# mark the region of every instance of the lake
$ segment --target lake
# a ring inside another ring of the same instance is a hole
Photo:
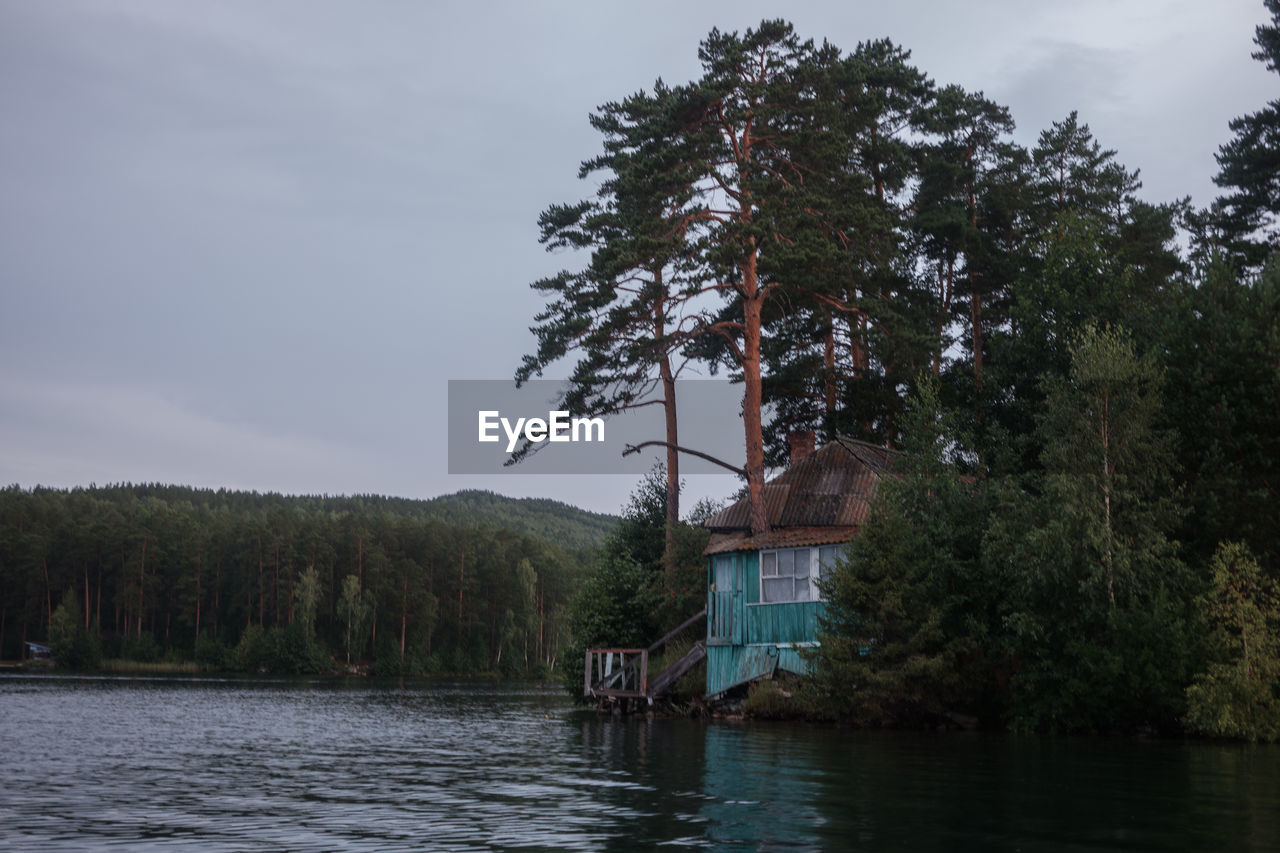
[[[431,680],[400,683],[4,676],[0,678],[0,748],[5,772],[0,792],[0,849],[17,851],[84,850],[646,850],[661,846],[740,850],[947,850],[1063,851],[1280,850],[1280,748],[1273,746],[991,735],[860,732],[825,726],[604,717],[574,709],[560,688],[520,682]]]

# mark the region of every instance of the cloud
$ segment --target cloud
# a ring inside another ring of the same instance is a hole
[[[534,342],[527,329],[543,302],[526,285],[580,259],[542,252],[535,222],[543,207],[591,195],[577,165],[600,150],[587,113],[662,78],[675,85],[698,75],[697,45],[711,27],[741,30],[780,13],[764,0],[691,4],[678,0],[584,8],[579,4],[343,4],[306,2],[183,4],[152,0],[112,3],[0,3],[0,296],[0,479],[60,484],[147,479],[296,491],[367,491],[424,496],[472,485],[534,490],[612,511],[625,489],[596,478],[499,478],[490,483],[447,477],[442,415],[447,378],[507,378]],[[965,5],[904,0],[896,4],[801,4],[787,11],[801,34],[851,49],[861,40],[886,36],[914,51],[915,61],[941,83],[960,83],[1012,108],[1023,145],[1074,108],[1127,167],[1141,169],[1146,199],[1212,198],[1213,151],[1227,138],[1226,121],[1272,98],[1275,78],[1247,56],[1263,10],[1258,0],[1084,0],[1072,5],[990,0]]]

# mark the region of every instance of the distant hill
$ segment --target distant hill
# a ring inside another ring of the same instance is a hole
[[[473,528],[483,526],[506,529],[575,550],[592,549],[602,545],[619,520],[617,516],[589,511],[555,500],[539,498],[512,498],[484,490],[467,490],[426,500],[363,494],[347,496],[311,495],[295,496],[247,491],[217,490],[153,483],[81,487],[66,491],[107,500],[121,501],[154,498],[173,504],[188,504],[213,508],[224,507],[233,511],[264,510],[275,507],[327,512],[384,513],[399,517],[437,520],[452,526]],[[61,492],[65,490],[37,488],[37,491]]]
[[[482,524],[510,529],[575,549],[592,548],[601,546],[619,521],[618,516],[588,511],[559,501],[542,498],[512,498],[484,490],[465,490],[421,502],[424,514],[457,526],[477,526]]]

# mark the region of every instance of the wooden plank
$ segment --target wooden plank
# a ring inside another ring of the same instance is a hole
[[[646,694],[638,691],[617,689],[598,689],[593,691],[593,696],[620,698],[645,698]]]
[[[774,604],[754,605],[745,608],[747,628],[743,644],[812,642],[817,640],[818,617],[825,606],[824,602],[791,602]]]
[[[673,664],[656,677],[652,686],[645,694],[652,698],[657,698],[668,693],[675,683],[707,656],[706,643],[699,640],[681,659]]]
[[[664,645],[672,638],[689,627],[696,622],[707,617],[707,609],[705,608],[698,613],[688,619],[676,628],[669,632],[657,641],[648,647],[648,651],[651,655]]]
[[[597,649],[587,649],[584,664],[584,696],[630,695],[643,695],[647,685],[648,651],[644,649]],[[612,667],[612,657],[615,653],[619,658],[617,668]]]

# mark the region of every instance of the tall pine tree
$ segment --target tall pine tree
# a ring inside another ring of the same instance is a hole
[[[1215,202],[1212,216],[1227,250],[1245,266],[1257,268],[1280,244],[1280,222],[1277,218],[1280,207],[1280,98],[1271,101],[1258,111],[1233,119],[1229,126],[1235,137],[1220,148],[1216,156],[1220,170],[1214,182],[1228,191]],[[1263,0],[1270,15],[1269,23],[1256,27],[1255,42],[1259,49],[1251,55],[1263,63],[1269,71],[1280,74],[1280,0]]]

